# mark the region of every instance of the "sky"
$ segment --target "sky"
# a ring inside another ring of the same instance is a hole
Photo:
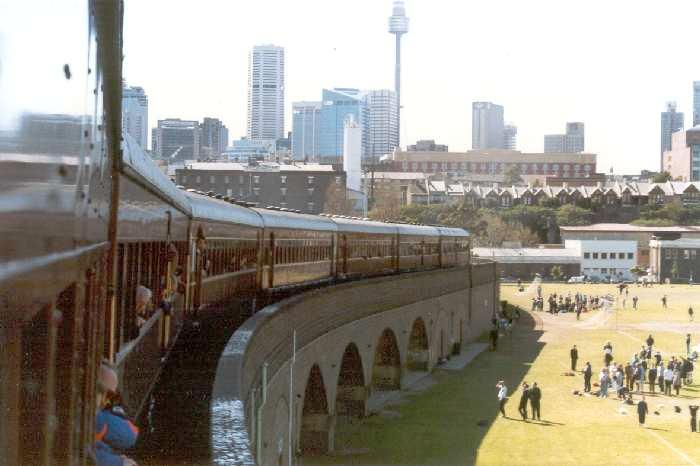
[[[411,29],[402,39],[402,146],[424,138],[448,145],[452,152],[471,148],[471,102],[485,100],[505,106],[505,120],[518,126],[518,149],[527,152],[542,152],[544,134],[564,133],[566,121],[583,121],[586,126],[586,152],[598,153],[598,171],[628,173],[659,168],[660,113],[672,99],[685,114],[686,127],[692,124],[692,80],[700,80],[700,60],[697,52],[700,8],[698,0],[651,1],[610,0],[405,0]],[[142,86],[149,97],[150,127],[165,118],[201,119],[206,116],[220,118],[229,128],[231,139],[245,135],[248,52],[256,44],[275,44],[286,48],[286,130],[291,130],[291,102],[303,100],[320,100],[322,88],[351,87],[366,89],[394,88],[394,42],[386,27],[392,6],[391,0],[254,0],[125,0],[124,35],[124,77],[129,85]]]

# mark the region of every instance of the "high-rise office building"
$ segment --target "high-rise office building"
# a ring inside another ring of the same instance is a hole
[[[372,90],[367,92],[367,105],[369,117],[369,121],[368,156],[377,159],[386,154],[392,153],[399,143],[399,135],[397,101],[396,92],[389,90]]]
[[[504,140],[504,110],[502,106],[494,104],[490,102],[473,102],[472,107],[472,149],[484,149],[503,148]]]
[[[320,153],[322,157],[339,158],[343,155],[343,142],[345,122],[350,115],[357,122],[362,129],[362,153],[364,158],[368,156],[369,120],[366,92],[352,88],[336,88],[332,89],[323,89],[320,126]]]
[[[217,157],[227,149],[229,141],[228,140],[228,129],[219,119],[213,118],[205,117],[200,126],[200,148],[202,155]]]
[[[512,124],[508,124],[504,126],[503,141],[503,148],[510,150],[516,150],[517,146],[517,126]]]
[[[700,125],[700,81],[694,81],[693,84],[693,127],[699,125]]]
[[[194,121],[177,119],[167,119],[163,120],[158,120],[158,125],[153,132],[153,142],[154,152],[157,157],[171,161],[196,160],[200,158],[200,128],[198,122]]]
[[[677,111],[677,106],[675,102],[667,102],[666,111],[661,113],[661,169],[663,172],[663,153],[672,149],[672,133],[684,129],[684,114]]]
[[[148,135],[148,98],[143,88],[139,87],[128,87],[124,86],[122,93],[122,126],[125,132],[132,136],[143,150],[147,149]]]
[[[566,125],[566,134],[544,135],[544,153],[582,153],[585,149],[585,125],[581,122],[568,122]]]
[[[320,124],[322,103],[313,101],[302,101],[291,104],[293,109],[292,147],[292,159],[298,161],[316,161],[320,155]]]
[[[248,91],[247,138],[254,140],[276,140],[284,137],[284,95],[285,73],[285,56],[283,47],[271,45],[254,46],[249,56]]]

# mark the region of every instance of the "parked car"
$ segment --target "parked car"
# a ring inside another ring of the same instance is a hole
[[[567,283],[584,283],[585,279],[585,276],[583,275],[579,276],[572,276],[572,277],[568,279]]]

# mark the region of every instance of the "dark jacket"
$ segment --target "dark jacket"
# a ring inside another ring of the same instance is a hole
[[[576,348],[572,348],[570,351],[570,355],[571,359],[578,359],[578,351]]]
[[[590,379],[592,376],[592,369],[590,365],[587,365],[585,370],[584,371],[584,377],[588,379]]]
[[[648,413],[648,409],[647,404],[645,401],[639,401],[637,405],[637,408],[638,414],[646,414]]]
[[[529,395],[530,389],[528,388],[522,390],[521,395],[520,402],[520,406],[524,406],[526,405],[529,398],[530,394]]]
[[[539,405],[542,396],[541,391],[539,387],[534,387],[529,390],[529,395],[528,395],[530,400],[533,405]]]

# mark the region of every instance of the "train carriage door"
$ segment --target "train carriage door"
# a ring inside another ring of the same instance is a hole
[[[346,234],[342,234],[341,250],[342,258],[342,273],[347,275],[348,271],[348,240]]]
[[[443,238],[441,234],[438,238],[438,265],[440,268],[444,267],[443,258]]]
[[[329,260],[330,264],[330,275],[335,278],[337,275],[337,264],[335,260],[336,255],[334,252],[336,248],[336,233],[331,233],[330,244],[329,249],[327,254],[324,254],[324,260]],[[324,246],[324,250],[326,249]]]
[[[425,265],[425,255],[426,245],[425,238],[421,238],[420,247],[420,252],[421,256],[420,261],[420,265],[423,266]]]
[[[195,275],[195,279],[193,299],[193,311],[196,316],[201,305],[202,299],[202,286],[206,257],[206,239],[203,231],[200,225],[198,228],[196,238],[193,249],[193,260]]]
[[[276,261],[275,252],[275,237],[274,232],[271,232],[269,238],[269,245],[266,252],[267,257],[266,261],[269,267],[268,274],[268,288],[274,288],[274,279],[275,259]]]

